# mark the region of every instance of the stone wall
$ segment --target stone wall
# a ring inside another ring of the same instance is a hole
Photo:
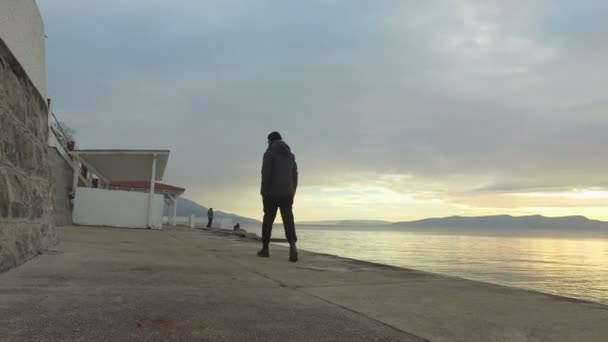
[[[0,41],[0,254],[0,272],[18,265],[39,254],[56,243],[57,239],[53,218],[52,176],[50,171],[47,141],[47,103],[1,38]]]
[[[70,194],[72,190],[73,172],[72,165],[68,163],[55,147],[48,147],[49,151],[49,158],[51,169],[52,178],[54,182],[53,193],[53,218],[55,226],[64,226],[72,224],[72,207],[70,199]]]

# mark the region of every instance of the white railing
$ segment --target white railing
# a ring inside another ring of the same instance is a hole
[[[52,111],[49,111],[50,115],[49,122],[50,122],[49,127],[48,142],[49,146],[55,147],[59,154],[70,164],[72,164],[72,159],[69,153],[68,144],[70,139],[68,134],[64,130],[60,122],[56,117]]]
[[[53,133],[57,140],[66,151],[68,150],[68,143],[71,136],[64,130],[63,126],[52,111],[50,111],[51,116],[50,119],[50,123],[49,127],[50,127],[52,133]]]
[[[202,228],[207,226],[208,221],[206,217],[198,217],[194,216],[190,217],[182,216],[178,216],[174,219],[176,220],[176,225],[189,227],[196,228]],[[213,220],[212,227],[220,229],[232,229],[236,223],[232,218],[219,216],[218,217],[217,213]],[[170,225],[172,217],[170,216],[163,216],[163,224]]]

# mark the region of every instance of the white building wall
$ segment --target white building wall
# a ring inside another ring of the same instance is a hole
[[[0,0],[0,36],[18,60],[45,100],[47,98],[46,85],[45,44],[45,37],[43,21],[39,10],[35,0]]]
[[[93,226],[104,226],[134,228],[147,228],[148,210],[148,202],[149,194],[145,193],[91,188],[78,188],[76,192],[73,214],[73,224]],[[153,222],[152,227],[158,229],[162,228],[162,216],[164,204],[164,200],[163,195],[155,194],[153,198],[152,209]]]

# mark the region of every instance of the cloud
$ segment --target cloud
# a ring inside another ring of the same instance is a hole
[[[422,200],[432,198],[481,208],[504,200],[501,194],[607,187],[605,176],[608,164],[604,149],[608,144],[608,104],[605,97],[608,49],[603,41],[608,31],[608,5],[599,0],[576,3],[569,1],[382,1],[227,1],[58,1],[40,0],[49,38],[47,42],[49,86],[57,114],[75,126],[80,144],[87,147],[170,147],[172,151],[167,180],[188,187],[188,193],[200,200],[218,199],[227,210],[252,214],[260,209],[246,202],[256,200],[261,158],[267,132],[279,129],[297,153],[304,187],[351,187],[355,177],[362,186],[380,186]]]

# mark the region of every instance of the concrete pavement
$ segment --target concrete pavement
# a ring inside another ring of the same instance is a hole
[[[59,229],[61,244],[54,250],[0,276],[0,341],[425,341],[606,341],[608,337],[608,307],[600,305],[527,291],[305,252],[301,252],[301,263],[287,263],[287,249],[274,246],[270,260],[254,257],[259,244],[247,240],[183,228],[170,228],[160,231],[101,228],[64,227]]]

